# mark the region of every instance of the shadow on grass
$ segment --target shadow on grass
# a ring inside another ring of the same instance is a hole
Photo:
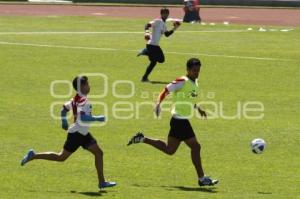
[[[103,193],[108,193],[106,191],[102,190],[101,191],[95,192],[84,192],[70,191],[70,193],[77,194],[85,195],[86,196],[97,197],[102,196]]]
[[[93,197],[97,197],[102,196],[103,192],[104,194],[108,192],[107,191],[103,190],[92,192],[93,191],[89,192],[78,192],[73,190],[69,192],[59,191],[50,190],[47,190],[43,192],[54,193],[58,194],[65,193],[77,194]],[[42,192],[44,191],[38,190],[27,190],[30,192]]]
[[[265,195],[272,194],[272,192],[256,192],[259,194],[264,194]]]
[[[171,82],[158,81],[149,81],[149,83],[154,84],[169,84]]]
[[[217,188],[215,187],[206,187],[208,188],[200,187],[194,187],[178,186],[153,186],[143,185],[133,184],[133,186],[140,187],[148,188],[151,187],[158,187],[165,188],[167,190],[172,191],[177,190],[190,192],[194,191],[195,192],[200,192],[213,193],[217,193],[218,191],[214,190]]]
[[[201,187],[194,187],[178,186],[161,186],[169,189],[179,189],[177,190],[192,192],[190,191],[199,192],[213,193],[217,193],[216,189],[215,191],[216,187],[211,187],[207,188]]]

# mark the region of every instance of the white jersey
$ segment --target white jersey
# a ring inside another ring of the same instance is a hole
[[[159,42],[162,35],[167,31],[167,27],[165,22],[161,19],[156,19],[150,22],[152,29],[152,34],[150,40],[149,39],[148,44],[152,45],[159,46]]]
[[[71,124],[68,130],[68,133],[73,133],[78,132],[83,135],[87,135],[89,127],[87,123],[83,123],[78,116],[81,114],[90,115],[92,114],[92,107],[88,100],[86,96],[82,96],[78,94],[69,101],[64,104],[64,108],[68,110],[73,110],[74,122],[72,125]]]

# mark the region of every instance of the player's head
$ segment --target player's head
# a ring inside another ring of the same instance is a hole
[[[168,8],[165,7],[160,10],[161,17],[164,21],[165,20],[168,18],[170,12]]]
[[[78,76],[74,78],[72,84],[73,84],[73,88],[77,91],[77,93],[85,95],[89,93],[90,89],[89,83],[88,82],[88,78],[85,76]]]
[[[190,79],[194,80],[198,78],[200,71],[201,65],[201,61],[197,58],[191,58],[187,61],[186,65],[187,69],[187,75]]]

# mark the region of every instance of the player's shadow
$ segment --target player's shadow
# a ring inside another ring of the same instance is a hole
[[[79,194],[92,197],[97,197],[104,196],[101,194],[106,193],[108,193],[106,191],[102,190],[101,191],[95,192],[84,192],[70,191],[70,193],[77,194]]]
[[[96,197],[103,196],[102,194],[104,193],[108,193],[106,192],[108,191],[102,190],[95,192],[78,192],[73,190],[69,192],[59,191],[52,190],[48,190],[44,192],[51,193],[56,193],[58,194],[65,193],[78,194],[92,197]],[[41,192],[41,190],[27,190],[30,192]]]
[[[166,185],[159,186],[145,185],[133,184],[133,186],[140,187],[145,187],[143,188],[152,187],[161,187],[166,189],[167,190],[172,191],[177,190],[190,192],[194,191],[195,192],[201,192],[212,193],[216,193],[219,191],[216,191],[216,187],[193,187],[177,186],[164,186]]]
[[[177,189],[182,191],[193,192],[191,191],[200,192],[213,193],[217,193],[217,191],[215,189],[217,188],[213,187],[208,188],[200,187],[194,187],[178,186],[162,186],[168,189]]]
[[[149,81],[149,83],[154,84],[165,84],[163,85],[168,84],[171,82],[158,81]]]
[[[259,194],[264,194],[265,195],[272,194],[272,192],[256,192]]]

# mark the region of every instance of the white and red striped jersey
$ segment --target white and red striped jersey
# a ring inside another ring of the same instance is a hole
[[[188,78],[189,77],[183,76],[182,77],[176,78],[177,79],[167,85],[166,88],[169,93],[172,92],[179,90],[184,86],[186,80],[187,82]]]
[[[72,125],[71,124],[68,130],[68,133],[73,133],[78,132],[82,134],[83,135],[87,135],[88,133],[89,126],[86,123],[84,124],[80,121],[79,116],[80,114],[91,115],[92,113],[92,107],[87,98],[87,96],[76,94],[71,100],[67,102],[63,105],[66,110],[73,110],[74,122]]]
[[[175,92],[181,89],[184,85],[186,80],[187,80],[189,79],[185,76],[181,76],[183,77],[180,77],[175,80],[167,85],[163,91],[164,92],[161,92],[158,98],[158,101],[159,103],[162,102],[167,95],[172,92]]]
[[[159,42],[162,35],[167,31],[167,27],[165,22],[160,18],[161,19],[154,19],[154,20],[150,22],[152,29],[152,34],[150,40],[149,39],[148,44],[152,45],[159,46]]]

